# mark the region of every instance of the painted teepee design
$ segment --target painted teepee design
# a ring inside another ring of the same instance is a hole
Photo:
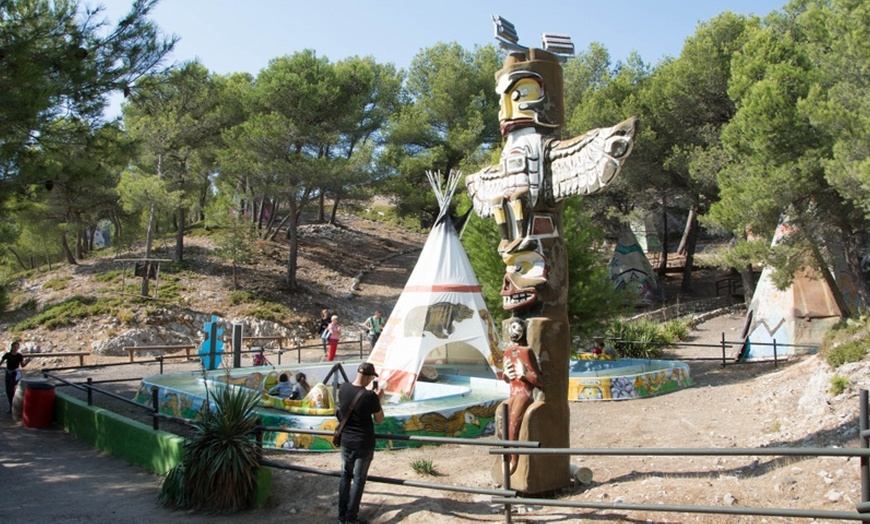
[[[501,362],[502,351],[499,345],[499,337],[484,301],[480,286],[448,213],[448,207],[461,176],[459,172],[451,171],[445,187],[442,175],[428,172],[429,181],[438,198],[440,212],[423,248],[417,263],[398,300],[368,361],[376,365],[380,375],[380,386],[390,393],[412,395],[421,368],[427,364],[479,364],[490,367],[495,374]]]

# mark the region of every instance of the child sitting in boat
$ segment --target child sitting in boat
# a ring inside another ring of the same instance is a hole
[[[295,383],[293,386],[293,395],[289,398],[294,399],[302,399],[306,397],[311,388],[307,381],[306,376],[303,372],[298,372],[295,377]]]
[[[268,395],[277,396],[286,399],[294,399],[295,385],[290,383],[288,375],[286,373],[282,373],[279,378],[279,383],[268,391]]]

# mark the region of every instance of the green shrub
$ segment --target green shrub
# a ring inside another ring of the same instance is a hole
[[[25,330],[43,326],[47,329],[53,329],[73,324],[76,320],[101,315],[114,314],[121,302],[115,299],[99,299],[92,297],[75,296],[64,301],[47,306],[39,313],[11,327],[13,331]]]
[[[255,502],[260,453],[252,432],[258,420],[254,409],[259,403],[259,395],[255,392],[242,388],[219,386],[208,393],[212,402],[199,421],[193,422],[194,434],[185,442],[183,461],[171,471],[164,482],[159,497],[161,503],[171,508],[231,513],[252,507]]]
[[[428,459],[416,459],[411,464],[412,469],[418,474],[423,475],[433,476],[438,474],[432,460]]]
[[[626,322],[618,319],[611,322],[605,330],[605,345],[610,345],[620,357],[650,359],[660,357],[664,346],[667,342],[662,334],[658,325],[648,321],[632,322]]]
[[[857,362],[863,359],[867,352],[867,347],[868,341],[865,338],[853,340],[839,344],[826,348],[821,352],[825,360],[832,369],[836,369],[845,363]]]
[[[691,319],[676,319],[667,322],[662,325],[660,329],[664,338],[670,343],[687,341],[693,324]]]
[[[855,319],[844,319],[833,328],[827,332],[820,348],[819,354],[834,370],[845,363],[857,362],[863,359],[867,352],[867,348],[870,343],[870,317],[860,317]]]
[[[829,391],[832,395],[836,396],[842,393],[847,389],[850,384],[849,378],[834,374],[830,380],[830,386]]]

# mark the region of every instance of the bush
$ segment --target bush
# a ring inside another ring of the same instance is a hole
[[[820,355],[832,369],[836,369],[841,365],[862,360],[867,352],[867,348],[870,343],[870,320],[866,316],[856,319],[845,319],[827,333],[820,349]]]
[[[868,342],[863,339],[842,343],[824,350],[823,353],[825,360],[832,369],[836,369],[845,363],[857,362],[863,359],[867,352],[866,346]]]
[[[417,473],[421,475],[425,475],[432,476],[437,475],[437,471],[431,459],[417,459],[411,463],[412,469]]]
[[[847,389],[850,384],[849,378],[838,375],[834,375],[830,380],[830,387],[829,391],[832,395],[836,396],[841,394]]]
[[[194,435],[185,442],[183,461],[172,470],[164,481],[158,500],[163,504],[176,509],[206,510],[210,512],[235,512],[252,507],[255,501],[257,487],[256,483],[260,451],[252,435],[257,419],[254,410],[260,399],[256,392],[241,388],[220,386],[208,393],[213,405],[204,412],[201,420],[194,422]]]
[[[619,357],[630,358],[652,359],[661,357],[663,349],[674,342],[672,335],[666,333],[665,326],[648,321],[628,322],[618,319],[611,322],[604,331],[605,345],[613,348]]]

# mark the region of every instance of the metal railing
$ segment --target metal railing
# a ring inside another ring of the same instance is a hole
[[[854,512],[828,510],[773,507],[686,505],[659,503],[612,503],[523,497],[511,488],[508,467],[504,468],[505,474],[501,490],[487,490],[483,488],[409,481],[377,476],[367,477],[372,482],[407,485],[421,488],[492,495],[491,503],[504,505],[504,521],[511,524],[511,507],[516,504],[611,511],[638,511],[781,517],[844,520],[870,522],[870,416],[868,412],[868,392],[864,389],[860,393],[860,448],[769,447],[743,448],[541,448],[537,442],[513,441],[506,438],[475,441],[466,439],[413,436],[409,435],[375,434],[376,439],[406,440],[442,444],[446,443],[467,446],[489,446],[489,455],[502,455],[505,465],[509,463],[511,455],[566,455],[586,457],[593,456],[680,456],[688,457],[703,456],[747,456],[859,457],[860,461],[861,499]],[[264,459],[261,464],[271,467],[321,475],[340,476],[341,472],[292,465]],[[332,435],[331,431],[265,426],[257,426],[258,442],[262,443],[262,434],[266,431],[279,431],[303,434]],[[502,405],[502,417],[507,417],[507,406]]]

